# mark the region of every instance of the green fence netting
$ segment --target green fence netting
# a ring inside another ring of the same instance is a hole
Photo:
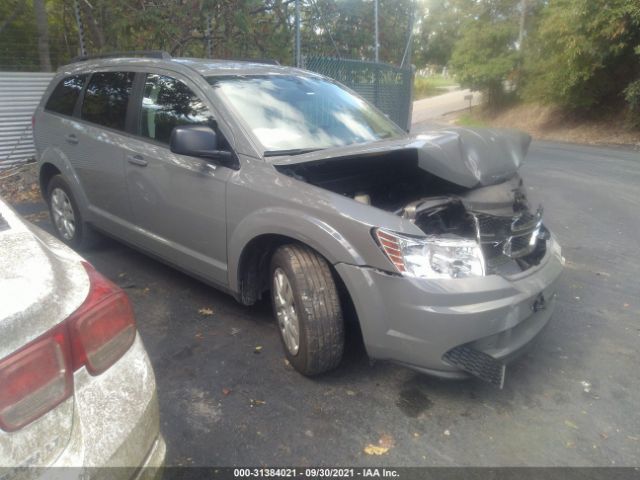
[[[375,105],[392,120],[402,128],[408,131],[411,124],[412,102],[413,71],[411,68],[405,69],[386,64],[355,60],[350,60],[325,57],[304,57],[304,68],[332,78],[347,86]]]

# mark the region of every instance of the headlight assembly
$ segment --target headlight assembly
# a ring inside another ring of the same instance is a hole
[[[375,228],[374,234],[382,250],[393,264],[399,273],[409,277],[434,279],[443,278],[460,278],[485,276],[485,263],[481,248],[475,240],[461,239],[431,236],[427,237],[412,237],[400,234],[385,229]]]

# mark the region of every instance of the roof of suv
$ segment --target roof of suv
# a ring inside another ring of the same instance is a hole
[[[186,68],[195,71],[204,76],[221,75],[240,75],[290,73],[311,73],[296,68],[252,61],[187,58],[166,58],[130,57],[125,56],[121,57],[87,59],[60,67],[60,71],[69,72],[84,71],[102,67],[143,66],[152,66],[161,68],[178,69]]]

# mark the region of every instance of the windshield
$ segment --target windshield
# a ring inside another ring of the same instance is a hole
[[[235,111],[264,147],[266,155],[303,153],[307,151],[367,142],[398,136],[405,132],[363,100],[337,85],[321,78],[292,75],[251,75],[247,76],[222,76],[208,77],[208,81]]]

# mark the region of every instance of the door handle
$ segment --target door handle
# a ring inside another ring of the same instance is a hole
[[[67,143],[75,145],[76,143],[77,145],[79,141],[75,134],[68,134],[65,138],[67,142]]]
[[[127,155],[127,161],[131,164],[142,167],[146,167],[148,165],[148,161],[144,159],[141,155]]]

